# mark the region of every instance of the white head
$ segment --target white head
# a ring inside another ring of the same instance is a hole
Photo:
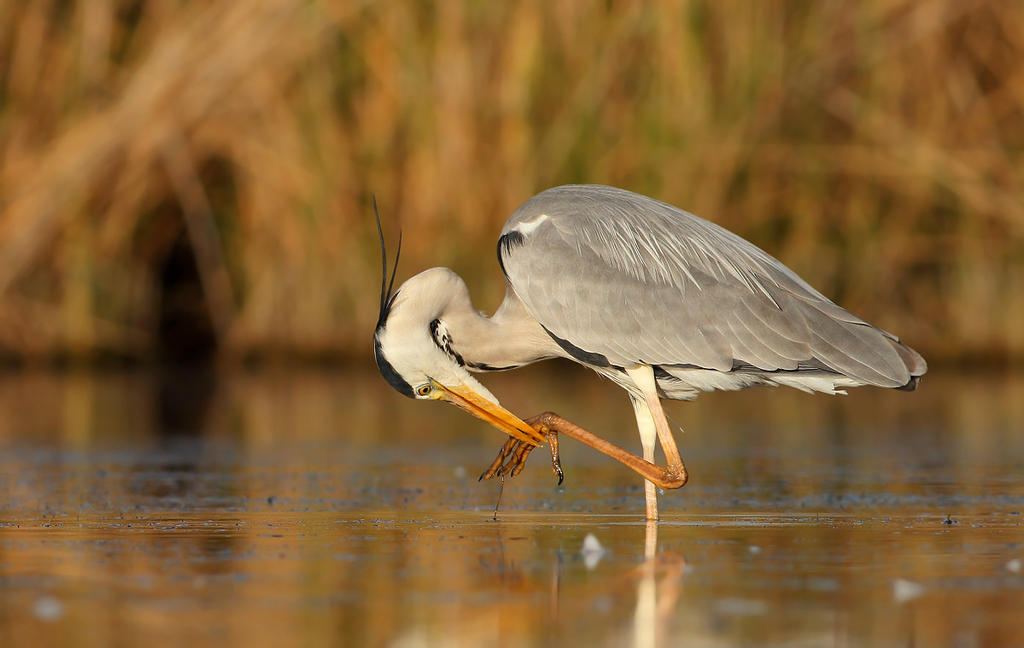
[[[409,279],[384,303],[374,335],[374,352],[379,369],[387,381],[398,391],[409,397],[427,399],[431,398],[432,381],[444,385],[466,384],[492,403],[498,404],[496,398],[464,368],[461,357],[445,344],[443,317],[446,309],[455,297],[466,290],[461,278],[447,268],[431,268]]]
[[[374,335],[374,355],[382,376],[400,393],[415,399],[448,401],[516,438],[538,446],[544,439],[534,428],[500,406],[496,398],[464,368],[462,358],[451,347],[445,323],[446,310],[469,305],[468,292],[462,279],[448,268],[432,268],[409,279],[393,294],[383,286],[380,313]]]

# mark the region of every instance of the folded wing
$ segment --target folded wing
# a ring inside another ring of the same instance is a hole
[[[758,370],[767,372],[812,370],[838,373],[859,383],[890,387],[910,386],[927,370],[923,358],[895,337],[837,306],[764,251],[721,227],[672,206],[634,193],[602,185],[561,186],[541,193],[520,207],[506,223],[498,252],[506,276],[522,302],[553,337],[611,365],[624,367],[640,363],[667,367],[680,366],[725,372]]]

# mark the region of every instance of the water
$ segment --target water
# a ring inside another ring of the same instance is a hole
[[[561,442],[566,481],[559,488],[541,451],[519,477],[507,481],[496,521],[497,483],[475,480],[503,442],[500,434],[450,406],[406,401],[371,372],[265,371],[253,373],[18,373],[0,377],[0,645],[177,645],[319,646],[716,645],[961,646],[1024,645],[1024,465],[1024,380],[1018,377],[929,375],[917,393],[861,389],[842,399],[769,389],[703,396],[698,402],[669,407],[692,482],[660,497],[664,521],[645,525],[640,480],[618,464],[566,438]],[[549,408],[631,449],[639,448],[626,396],[586,372],[533,369],[485,378],[509,408],[525,416]],[[581,551],[590,533],[602,550]]]

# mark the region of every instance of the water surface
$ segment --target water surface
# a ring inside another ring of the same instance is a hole
[[[927,377],[918,393],[861,389],[842,399],[771,388],[708,396],[669,408],[692,480],[685,488],[661,495],[662,523],[644,524],[642,483],[630,471],[569,439],[562,442],[565,483],[557,487],[546,459],[538,453],[521,476],[506,482],[497,521],[493,514],[500,484],[475,480],[502,443],[500,434],[451,407],[405,400],[369,371],[277,371],[217,374],[197,371],[172,373],[22,373],[0,376],[0,641],[3,645],[505,645],[736,645],[943,646],[1024,645],[1024,485],[1024,379],[1011,376]],[[551,371],[540,367],[486,379],[507,406],[524,416],[550,408],[628,448],[639,448],[630,406],[623,393],[583,371]],[[590,533],[602,550],[581,552]]]

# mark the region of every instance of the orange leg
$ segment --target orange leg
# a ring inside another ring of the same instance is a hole
[[[670,450],[676,450],[674,443],[669,449],[662,444],[668,458],[668,468],[662,468],[651,462],[643,459],[551,412],[547,412],[525,420],[541,433],[547,435],[553,431],[575,439],[622,463],[661,488],[672,489],[683,487],[688,479],[688,474],[677,450],[672,457]]]
[[[682,487],[688,479],[686,469],[673,444],[667,452],[669,466],[664,468],[631,453],[551,412],[546,412],[525,420],[548,439],[551,451],[553,469],[561,482],[561,470],[558,458],[558,434],[563,434],[583,443],[622,463],[661,488],[672,489]],[[509,438],[490,467],[480,476],[481,480],[503,475],[517,476],[522,470],[527,457],[534,447],[515,439]],[[676,450],[673,457],[669,454],[671,450]]]

